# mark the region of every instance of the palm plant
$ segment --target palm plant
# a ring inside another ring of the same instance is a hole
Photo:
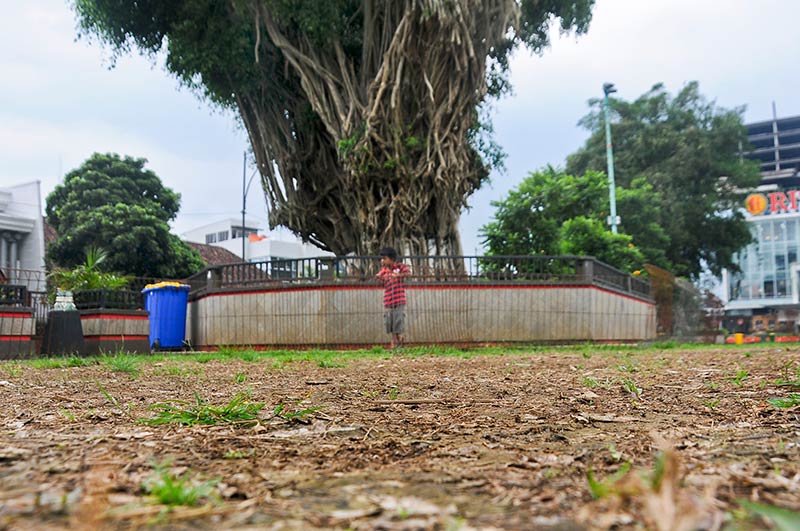
[[[50,274],[57,288],[71,291],[101,289],[119,289],[125,287],[128,282],[128,278],[111,273],[102,271],[100,267],[107,257],[107,253],[98,247],[90,246],[85,249],[86,257],[86,262],[70,270],[57,268]]]

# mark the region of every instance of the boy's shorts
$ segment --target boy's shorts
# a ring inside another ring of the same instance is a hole
[[[404,333],[405,327],[405,305],[392,308],[385,308],[384,321],[386,333],[391,334],[400,334]]]

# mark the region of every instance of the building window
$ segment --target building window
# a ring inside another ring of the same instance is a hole
[[[206,234],[205,238],[206,244],[209,244],[216,243],[217,239],[217,235],[216,233],[212,233],[210,234]]]
[[[217,237],[217,241],[221,242],[224,241],[228,240],[229,234],[228,230],[224,231],[218,232]]]
[[[232,238],[234,239],[248,236],[251,234],[257,234],[258,230],[256,229],[246,228],[242,229],[242,227],[238,226],[234,226],[232,229]]]

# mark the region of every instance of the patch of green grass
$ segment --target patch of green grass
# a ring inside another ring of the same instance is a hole
[[[713,411],[714,410],[715,410],[717,406],[720,402],[720,399],[711,399],[707,400],[705,399],[701,399],[701,403],[706,407]]]
[[[397,386],[393,386],[389,389],[388,396],[389,400],[396,400],[398,397],[399,393],[399,389]]]
[[[258,352],[251,348],[252,349],[240,350],[236,351],[231,354],[231,357],[237,358],[243,361],[248,362],[256,362],[260,360],[263,356],[263,354]]]
[[[202,375],[204,371],[199,367],[191,367],[178,363],[175,362],[164,365],[166,366],[154,368],[153,374],[157,376],[177,376],[181,377]]]
[[[768,399],[768,402],[775,407],[785,409],[794,407],[800,405],[800,393],[790,393],[787,398],[778,398]]]
[[[250,425],[254,424],[260,411],[265,407],[263,403],[249,401],[250,392],[238,392],[231,401],[226,404],[217,406],[210,404],[195,391],[195,403],[178,400],[163,402],[152,405],[148,409],[155,412],[154,417],[138,419],[140,423],[152,426],[168,424],[191,425],[213,425],[231,423]]]
[[[317,365],[322,368],[342,368],[346,367],[346,364],[342,363],[337,360],[331,360],[321,359],[317,361]]]
[[[116,398],[111,395],[99,382],[95,382],[98,386],[100,390],[107,400],[114,406],[120,409],[121,409],[120,405]]]
[[[226,459],[242,459],[250,457],[254,454],[254,450],[250,448],[250,450],[246,452],[237,450],[238,451],[229,451],[222,456]]]
[[[582,385],[583,385],[590,388],[595,388],[600,386],[600,384],[597,379],[594,378],[590,376],[584,376],[582,379]]]
[[[144,491],[155,498],[161,504],[169,506],[197,506],[201,501],[214,499],[213,494],[214,487],[220,481],[216,479],[199,483],[191,480],[188,476],[188,472],[176,477],[169,471],[169,460],[161,463],[154,463],[155,472],[145,480],[143,484]]]
[[[192,355],[192,359],[198,363],[204,364],[213,361],[221,359],[221,355],[214,353],[200,353]]]
[[[237,372],[234,378],[234,382],[238,384],[240,384],[244,383],[247,379],[247,373],[242,371],[238,371],[240,372]]]
[[[616,461],[620,461],[623,457],[623,453],[622,452],[617,450],[615,445],[612,443],[610,443],[608,448],[611,455],[612,459]]]
[[[7,378],[17,378],[23,375],[23,370],[20,364],[13,362],[9,362],[4,365],[3,369],[5,374]]]
[[[100,357],[101,363],[107,367],[113,372],[124,372],[134,377],[138,376],[139,370],[139,362],[136,356],[126,353],[117,353],[112,355],[104,355]]]
[[[63,408],[59,410],[59,412],[62,416],[70,422],[75,422],[76,418],[75,414],[68,410]]]
[[[642,391],[631,378],[624,378],[620,380],[620,381],[625,391],[631,394],[636,399],[640,398]]]
[[[629,471],[631,467],[631,463],[627,462],[622,464],[616,472],[603,480],[597,480],[594,476],[593,472],[590,468],[587,472],[587,479],[591,495],[592,495],[593,499],[600,499],[614,493],[617,482],[623,478]]]
[[[660,350],[676,349],[682,346],[682,345],[673,340],[668,340],[666,341],[660,341],[652,343],[652,348]]]
[[[793,511],[779,507],[753,502],[746,500],[739,500],[739,504],[744,508],[751,513],[756,514],[771,521],[778,531],[797,531],[800,527],[800,512]]]
[[[748,376],[748,371],[743,369],[738,370],[734,376],[730,378],[731,382],[740,387],[744,381]]]
[[[301,410],[289,411],[286,410],[286,404],[280,403],[273,409],[273,416],[287,420],[302,420],[306,417],[321,409],[318,407],[309,408]]]

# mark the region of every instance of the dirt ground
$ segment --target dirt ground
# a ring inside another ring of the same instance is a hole
[[[268,358],[141,363],[137,374],[110,370],[109,366],[38,368],[22,363],[0,363],[0,529],[126,529],[425,530],[732,529],[763,529],[769,525],[742,508],[742,499],[800,512],[800,407],[777,408],[767,400],[800,391],[788,382],[800,380],[800,346],[774,346],[707,349],[555,349],[460,357],[427,356],[424,349],[394,355],[276,363]],[[212,404],[224,404],[249,388],[251,401],[265,403],[258,422],[204,426],[148,426],[138,421],[155,415],[149,406],[170,400],[195,401],[195,392]],[[212,494],[193,507],[160,505],[142,489],[158,465],[168,463],[173,476],[200,482],[215,480]],[[292,418],[287,414],[317,408]],[[284,417],[273,415],[280,403]]]

